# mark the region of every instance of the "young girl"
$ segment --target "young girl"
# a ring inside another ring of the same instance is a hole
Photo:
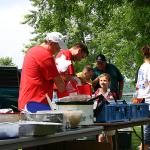
[[[110,91],[109,87],[110,85],[110,75],[106,73],[104,73],[100,75],[99,78],[99,82],[100,88],[97,89],[95,93],[95,96],[101,95],[102,94],[105,98],[107,100],[112,100],[116,99],[117,95],[116,93]]]
[[[102,94],[105,98],[107,100],[112,100],[116,99],[117,95],[116,93],[111,92],[109,88],[110,82],[110,75],[106,73],[104,73],[99,76],[99,81],[100,89],[99,87],[95,93],[95,96],[101,95]],[[112,135],[116,134],[115,133],[115,131],[113,130],[108,132],[103,132],[102,134],[98,135],[98,141],[101,142],[105,142],[106,140],[106,135],[108,140],[108,141],[111,145],[111,146],[113,150],[113,146]]]

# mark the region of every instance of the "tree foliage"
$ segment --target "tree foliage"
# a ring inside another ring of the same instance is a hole
[[[81,62],[75,64],[78,71],[82,69],[85,64],[94,64],[96,55],[100,53],[105,54],[107,58],[110,62],[115,64],[121,71],[124,75],[132,79],[135,75],[136,70],[141,64],[143,59],[140,52],[141,47],[146,44],[150,44],[150,20],[149,22],[150,14],[150,4],[149,0],[97,0],[85,0],[87,1],[79,0],[30,0],[35,9],[30,11],[25,17],[23,22],[28,24],[34,28],[34,34],[37,36],[33,39],[31,39],[31,45],[28,45],[28,47],[36,43],[40,43],[46,32],[57,31],[68,35],[70,39],[68,44],[70,48],[74,43],[82,41],[86,43],[90,51],[90,55],[87,59]],[[87,41],[85,40],[88,35],[91,38]]]
[[[12,62],[12,58],[8,57],[1,57],[0,60],[0,66],[14,66],[16,65]]]

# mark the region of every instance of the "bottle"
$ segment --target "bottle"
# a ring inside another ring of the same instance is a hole
[[[53,91],[53,96],[52,100],[53,102],[57,102],[58,100],[57,91]]]

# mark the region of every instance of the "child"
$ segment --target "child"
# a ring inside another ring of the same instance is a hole
[[[91,85],[92,85],[92,80],[91,79],[93,75],[93,69],[90,65],[86,65],[83,69],[82,72],[77,73],[77,77],[81,80],[82,84],[87,84],[87,83]]]
[[[95,93],[95,96],[101,95],[102,94],[105,98],[107,100],[112,100],[116,99],[117,95],[116,93],[110,91],[109,87],[110,83],[110,75],[106,73],[104,73],[100,75],[99,78],[99,82],[100,88],[97,89]]]
[[[100,75],[99,78],[99,82],[100,88],[97,89],[95,93],[95,96],[101,95],[102,94],[106,100],[112,100],[116,99],[117,95],[116,93],[111,92],[109,88],[110,82],[110,75],[106,73],[104,73]],[[111,145],[111,146],[113,150],[113,146],[112,135],[116,134],[115,133],[115,131],[113,130],[106,133],[106,132],[101,133],[103,134],[98,135],[98,141],[101,142],[105,142],[106,140],[106,135],[108,140],[108,141]]]

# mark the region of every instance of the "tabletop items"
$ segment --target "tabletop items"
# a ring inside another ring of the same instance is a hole
[[[118,100],[116,104],[115,100],[112,104],[112,102],[108,103],[105,103],[101,109],[101,110],[96,116],[96,122],[109,122],[124,121],[135,120],[147,118],[149,117],[149,105],[146,103],[129,104],[124,100]]]
[[[90,125],[94,123],[93,110],[93,102],[85,101],[65,101],[67,102],[63,101],[58,101],[60,102],[56,102],[56,109],[60,111],[67,111],[68,113],[72,111],[74,111],[74,114],[78,114],[78,111],[82,112],[81,117],[79,124],[80,125]]]
[[[84,95],[82,95],[76,100],[76,96],[73,96],[71,100],[67,97],[55,102],[55,110],[51,111],[40,111],[36,113],[31,113],[27,112],[21,113],[16,113],[8,112],[0,113],[0,139],[14,138],[20,136],[40,136],[54,134],[58,132],[66,131],[68,129],[75,128],[79,128],[82,126],[86,127],[94,124],[94,121],[99,122],[111,122],[126,121],[142,119],[149,117],[149,105],[145,103],[137,103],[135,104],[127,103],[123,100],[111,101],[106,101],[100,96],[95,98],[91,98]],[[98,111],[93,111],[93,103],[95,100],[99,102],[98,108],[95,109]],[[96,120],[93,120],[95,116]]]
[[[57,110],[53,111],[40,111],[36,113],[26,113],[22,115],[22,119],[27,121],[31,121],[46,122],[60,123],[63,125],[58,129],[56,130],[59,131],[64,131],[69,128],[74,128],[78,127],[79,123],[80,123],[83,112],[80,110]]]
[[[50,135],[56,133],[62,125],[62,123],[46,122],[29,121],[28,121],[23,121],[19,122],[19,136],[41,136]]]
[[[40,111],[36,113],[31,113],[27,112],[21,113],[4,113],[0,114],[0,140],[5,139],[14,138],[24,136],[42,136],[54,134],[60,132],[66,131],[66,130],[79,127],[79,123],[80,123],[83,112],[80,110],[69,110],[65,111],[61,110],[61,111],[56,110],[54,111]]]

